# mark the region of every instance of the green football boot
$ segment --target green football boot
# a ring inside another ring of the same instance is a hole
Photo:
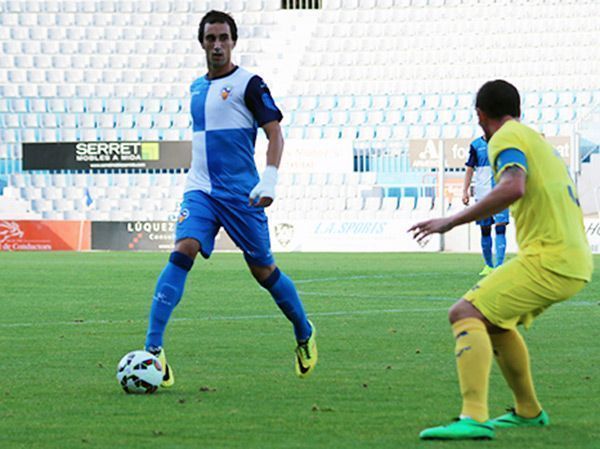
[[[479,273],[480,276],[484,277],[488,275],[494,271],[494,268],[489,266],[490,265],[485,265],[484,267]]]
[[[299,378],[306,378],[311,374],[317,364],[318,354],[316,340],[316,329],[313,323],[309,321],[312,329],[311,335],[307,341],[298,344],[295,350],[296,359],[295,364],[295,371]]]
[[[492,440],[495,436],[494,430],[489,420],[483,423],[469,418],[458,419],[449,425],[429,428],[422,431],[419,436],[421,440]]]
[[[542,410],[539,415],[533,418],[525,418],[517,415],[515,409],[509,409],[509,412],[491,420],[490,423],[495,429],[500,428],[530,427],[544,427],[550,425],[550,419],[548,414]]]

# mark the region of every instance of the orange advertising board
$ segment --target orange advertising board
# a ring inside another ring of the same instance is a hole
[[[40,221],[0,220],[0,251],[72,251],[89,250],[91,246],[91,223],[87,221]]]

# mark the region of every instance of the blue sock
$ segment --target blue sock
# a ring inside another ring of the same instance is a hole
[[[485,262],[489,267],[493,267],[492,246],[491,228],[486,226],[486,227],[481,226],[481,231],[482,234],[481,239],[481,243],[482,251]]]
[[[310,337],[312,330],[305,313],[303,306],[292,280],[277,268],[267,279],[260,284],[269,291],[278,306],[284,314],[293,325],[297,341],[305,341]]]
[[[179,252],[172,252],[168,263],[159,276],[156,287],[151,308],[145,346],[147,350],[154,348],[154,349],[162,347],[165,329],[172,312],[180,300],[182,296],[187,275],[193,264],[193,259]]]
[[[496,266],[502,265],[504,261],[506,248],[506,225],[499,225],[495,227],[496,233],[495,247],[496,251]]]

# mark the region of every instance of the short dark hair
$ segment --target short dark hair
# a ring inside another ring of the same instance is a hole
[[[487,81],[479,90],[477,94],[475,106],[491,118],[498,119],[506,115],[516,118],[519,118],[521,114],[520,103],[520,96],[516,87],[504,80]]]
[[[221,11],[211,10],[202,18],[199,25],[198,36],[199,43],[203,43],[203,35],[206,24],[219,23],[225,23],[229,25],[232,41],[237,42],[238,37],[236,24],[234,20],[230,15],[226,13]]]

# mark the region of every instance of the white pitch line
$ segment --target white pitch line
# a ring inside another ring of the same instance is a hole
[[[318,312],[307,314],[311,317],[344,316],[352,316],[401,313],[416,313],[447,312],[447,307],[437,307],[435,308],[407,308],[385,309],[361,310]],[[0,324],[0,329],[5,328],[21,328],[51,326],[74,326],[104,324],[121,324],[144,323],[148,320],[84,320],[80,322],[76,321],[44,322],[32,323],[10,323]],[[255,320],[281,318],[282,314],[276,314],[223,316],[209,316],[194,318],[174,318],[170,322],[191,322],[214,321],[232,321]],[[566,306],[563,303],[556,306],[565,309],[563,312],[577,311],[578,306],[597,306],[598,302],[587,302],[579,301]]]
[[[418,300],[433,301],[438,301],[442,302],[446,301],[450,301],[454,302],[459,300],[462,296],[458,295],[453,297],[431,296],[405,295],[406,294],[390,295],[385,295],[379,296],[358,294],[348,293],[340,294],[333,292],[329,293],[319,292],[308,292],[298,290],[298,292],[301,297],[306,296],[327,297],[336,298],[349,298],[383,300],[390,300],[399,299],[420,301]],[[553,307],[579,307],[600,306],[600,301],[568,301],[558,303]]]
[[[334,277],[322,278],[304,279],[294,280],[294,283],[299,284],[319,283],[326,282],[333,282],[355,280],[384,279],[397,279],[414,277],[427,276],[433,276],[441,273],[437,272],[419,272],[415,273],[407,273],[387,275],[358,275],[352,276]]]
[[[148,320],[84,320],[80,321],[41,322],[33,323],[0,323],[0,329],[52,326],[71,326],[97,324],[125,324],[146,322]],[[361,275],[341,277],[315,278],[293,281],[297,284],[306,284],[343,281],[348,280],[381,279],[394,279],[436,275],[440,272],[418,272],[389,275]],[[401,295],[380,296],[353,294],[345,294],[341,295],[333,293],[298,291],[302,296],[337,297],[367,299],[408,299],[432,301],[457,301],[459,297],[446,297]],[[447,311],[446,307],[433,308],[393,309],[358,310],[309,313],[309,316],[345,316],[394,313],[421,313]],[[282,314],[270,314],[268,315],[211,316],[195,318],[174,318],[170,322],[205,321],[231,321],[281,318]],[[583,306],[596,306],[600,304],[595,301],[578,301],[563,303],[556,306],[560,307]]]
[[[95,324],[127,324],[148,322],[145,320],[84,320],[82,321],[39,322],[37,323],[12,323],[0,324],[0,328],[40,327],[47,326],[77,326]],[[442,311],[446,311],[446,308],[415,308],[411,309],[383,309],[321,312],[309,313],[309,317],[318,316],[346,316],[376,314],[401,313],[421,313]],[[224,316],[209,316],[194,318],[175,318],[169,321],[174,322],[211,321],[231,321],[254,320],[280,318],[284,315],[279,314]]]
[[[346,298],[369,299],[373,299],[380,300],[378,299],[392,300],[397,299],[437,301],[457,301],[460,296],[452,297],[422,296],[412,295],[384,295],[380,296],[346,293],[342,294],[331,292],[333,293],[313,292],[307,292],[298,290],[300,297],[307,296],[330,297],[335,298]]]

